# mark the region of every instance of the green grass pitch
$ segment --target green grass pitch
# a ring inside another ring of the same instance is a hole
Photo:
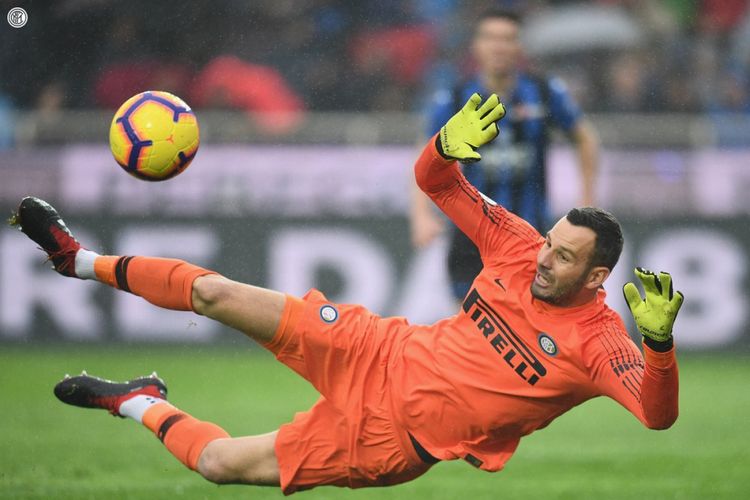
[[[115,379],[126,379],[156,370],[169,384],[171,401],[197,417],[218,423],[234,436],[271,431],[317,399],[313,388],[260,349],[240,340],[237,348],[181,347],[136,348],[119,345],[93,348],[2,346],[0,359],[0,498],[143,498],[283,498],[275,488],[212,485],[178,463],[149,432],[132,422],[111,417],[104,412],[66,407],[52,396],[52,385],[66,372],[76,373],[85,368],[89,373]],[[673,428],[665,432],[648,431],[614,402],[601,398],[582,405],[555,421],[550,427],[525,438],[504,471],[492,474],[479,471],[462,462],[441,463],[415,482],[395,487],[353,491],[329,487],[296,494],[301,499],[471,498],[664,499],[746,498],[750,491],[750,419],[750,356],[681,355],[681,417]]]

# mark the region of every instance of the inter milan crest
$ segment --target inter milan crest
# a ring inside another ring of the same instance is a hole
[[[333,306],[329,305],[325,305],[320,308],[320,316],[323,321],[327,323],[331,323],[335,322],[338,318],[338,311]]]
[[[541,348],[545,352],[551,356],[555,356],[558,351],[557,347],[554,341],[550,336],[545,333],[540,333],[538,337],[538,341]]]

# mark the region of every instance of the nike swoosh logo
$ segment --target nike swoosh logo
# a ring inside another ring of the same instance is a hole
[[[493,281],[505,291],[507,291],[501,280],[502,279],[497,278]]]

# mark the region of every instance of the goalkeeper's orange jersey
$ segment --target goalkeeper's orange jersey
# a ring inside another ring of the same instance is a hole
[[[433,456],[446,460],[460,458],[487,471],[499,471],[515,450],[521,437],[547,425],[557,416],[593,397],[604,395],[615,399],[649,428],[667,428],[676,420],[678,411],[678,377],[674,349],[662,354],[644,346],[644,356],[631,340],[619,315],[604,303],[605,292],[601,289],[594,301],[578,307],[560,308],[532,298],[530,286],[536,272],[537,253],[544,240],[529,224],[484,197],[466,181],[457,164],[440,158],[431,140],[415,166],[418,184],[477,246],[485,267],[475,280],[458,314],[429,326],[413,326],[411,335],[397,347],[389,367],[398,422]]]

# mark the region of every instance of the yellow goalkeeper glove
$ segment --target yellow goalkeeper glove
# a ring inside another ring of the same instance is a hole
[[[658,278],[653,272],[640,268],[636,268],[635,273],[642,283],[645,294],[645,299],[642,298],[635,284],[631,282],[624,285],[623,290],[625,298],[639,330],[644,337],[660,343],[671,341],[672,327],[684,299],[683,293],[673,291],[671,276],[667,273],[660,272]]]
[[[436,143],[438,151],[444,158],[465,163],[475,162],[481,160],[481,155],[476,152],[477,148],[492,141],[498,134],[497,121],[504,117],[505,111],[503,104],[499,102],[497,95],[493,94],[483,103],[479,94],[474,93],[461,110],[452,117],[448,121],[440,130]]]

